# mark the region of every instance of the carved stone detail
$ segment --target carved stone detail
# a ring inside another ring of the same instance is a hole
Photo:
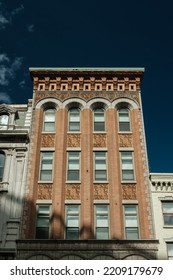
[[[116,91],[112,92],[109,91],[109,92],[103,90],[102,93],[100,90],[99,95],[99,97],[101,97],[105,98],[110,101],[112,101],[118,98],[123,98],[121,97],[129,98],[134,100],[139,104],[140,104],[139,97],[139,92],[137,91],[133,93],[133,94],[128,91],[121,92],[121,93]],[[63,101],[67,99],[67,98],[76,97],[76,92],[72,91],[63,92],[61,91],[56,91],[58,92],[54,92],[53,97],[57,98],[61,101]],[[86,101],[87,101],[93,98],[98,97],[98,92],[94,91],[94,88],[91,88],[91,91],[88,92],[78,91],[77,97],[81,98]],[[50,91],[46,91],[38,92],[36,90],[35,101],[36,102],[44,98],[52,96],[53,95],[48,92]],[[91,81],[91,86],[94,87],[94,81]],[[116,83],[116,82],[117,81],[113,82]]]
[[[66,192],[65,199],[70,200],[80,200],[80,184],[67,184],[66,187]]]
[[[41,138],[41,147],[54,147],[55,145],[55,135],[53,134],[43,134]]]
[[[94,184],[94,199],[101,200],[107,200],[108,198],[108,184]]]
[[[120,134],[119,137],[119,146],[122,147],[133,147],[132,136],[131,134]]]
[[[94,134],[93,139],[93,143],[94,147],[106,147],[106,135],[104,134]]]
[[[38,184],[38,192],[37,199],[41,199],[50,200],[52,199],[52,184]]]
[[[128,200],[136,200],[137,198],[136,189],[136,185],[132,184],[124,184],[122,185],[123,199]]]
[[[78,134],[68,134],[67,139],[67,146],[70,147],[80,147],[80,135]]]

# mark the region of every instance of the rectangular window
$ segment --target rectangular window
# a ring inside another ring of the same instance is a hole
[[[95,181],[106,181],[107,179],[107,171],[106,156],[106,152],[102,152],[98,151],[100,152],[96,152],[94,153],[95,159]]]
[[[74,132],[80,131],[80,110],[77,108],[71,108],[69,111],[69,131]]]
[[[164,221],[164,225],[168,225],[173,226],[173,201],[165,201],[167,202],[162,202],[163,216]]]
[[[137,214],[137,206],[135,205],[126,205],[124,206],[125,220],[125,235],[126,239],[131,240],[139,239],[138,221]]]
[[[55,130],[55,110],[53,109],[48,109],[44,111],[44,120],[43,131],[46,132],[54,132]]]
[[[167,247],[168,257],[169,260],[173,260],[173,243],[169,242],[171,243],[167,243]]]
[[[125,181],[133,181],[134,179],[134,174],[133,157],[133,153],[130,151],[125,151],[121,152],[121,160],[122,176],[122,180]]]
[[[109,239],[109,227],[108,210],[108,206],[106,205],[96,205],[95,208],[95,214],[96,232],[96,239]]]
[[[68,162],[67,179],[69,181],[79,181],[80,179],[80,152],[76,151],[74,152],[68,152]]]
[[[37,211],[37,215],[36,232],[36,239],[48,239],[49,237],[49,231],[50,213],[50,205],[38,205]]]
[[[125,108],[123,108],[118,111],[119,115],[118,113],[119,117],[119,130],[120,132],[125,131],[130,131],[130,121],[129,110]]]
[[[100,108],[94,110],[94,131],[105,131],[105,114],[103,109],[102,108],[98,109]]]
[[[79,239],[79,205],[67,205],[66,208],[66,239],[71,240],[75,240]]]
[[[53,160],[53,152],[41,152],[41,157],[40,174],[40,180],[43,181],[52,181],[52,176]]]

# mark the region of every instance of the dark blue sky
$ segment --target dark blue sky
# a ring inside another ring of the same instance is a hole
[[[150,172],[173,172],[173,111],[172,107],[173,99],[173,27],[173,5],[171,0],[164,1],[158,0],[132,1],[126,0],[122,1],[112,0],[89,0],[85,1],[73,0],[62,1],[54,0],[24,0],[0,0],[0,103],[26,103],[28,98],[32,98],[32,84],[29,77],[28,67],[145,67],[145,73],[142,85],[142,97],[149,162]]]

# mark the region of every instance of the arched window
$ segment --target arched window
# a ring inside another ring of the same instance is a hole
[[[1,116],[0,114],[0,129],[2,130],[6,130],[8,125],[9,117],[10,116],[6,114],[2,114]]]
[[[102,108],[98,108],[94,110],[94,131],[105,131],[105,117],[104,110]]]
[[[0,182],[4,181],[3,180],[3,176],[5,163],[5,154],[4,153],[0,151]]]
[[[55,110],[53,109],[46,109],[44,112],[44,118],[43,131],[46,132],[54,132],[55,130]]]
[[[119,116],[119,131],[130,131],[130,122],[129,109],[125,108],[121,108],[121,110],[120,108],[118,112]]]
[[[69,131],[80,131],[80,109],[78,108],[71,108],[69,111]]]

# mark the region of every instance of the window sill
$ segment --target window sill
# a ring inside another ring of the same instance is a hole
[[[168,228],[172,229],[173,227],[173,225],[165,225],[162,227],[168,229]]]
[[[44,134],[48,135],[46,134],[56,134],[56,131],[49,131],[51,132],[42,131],[42,135]]]
[[[39,184],[53,184],[53,181],[38,181]]]
[[[118,131],[118,134],[132,134],[132,131]]]
[[[81,181],[66,181],[66,184],[81,184]]]
[[[107,134],[107,132],[105,131],[93,131],[93,134]]]
[[[126,181],[121,181],[122,184],[130,184],[128,183],[136,184],[138,182],[134,180],[128,180]]]
[[[67,134],[81,134],[81,131],[67,131]]]
[[[100,181],[94,181],[94,184],[104,184],[105,183],[106,184],[110,182],[106,180],[107,181],[103,181],[99,180]]]

